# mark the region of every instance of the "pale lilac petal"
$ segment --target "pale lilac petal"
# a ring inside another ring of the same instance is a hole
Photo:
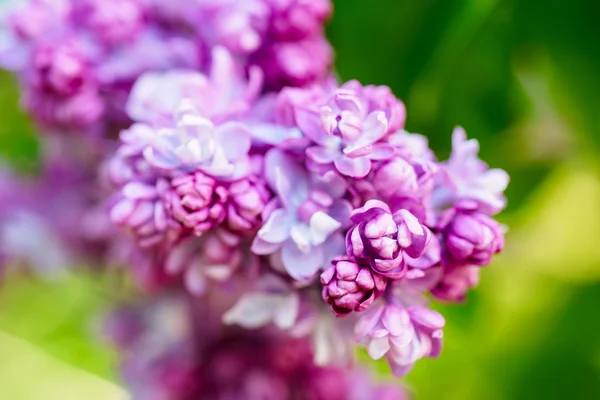
[[[263,226],[258,232],[257,235],[261,240],[272,243],[282,243],[289,237],[293,222],[294,221],[293,216],[283,209],[278,209],[273,211]]]
[[[316,246],[321,245],[332,233],[341,228],[341,223],[337,221],[328,215],[321,211],[317,211],[311,218],[309,223],[310,229],[310,235],[312,244]]]
[[[250,132],[248,128],[240,123],[230,122],[219,126],[217,129],[216,135],[218,135],[221,146],[227,159],[233,161],[245,156],[249,152],[251,145]]]
[[[333,162],[337,170],[344,175],[355,178],[363,178],[370,172],[371,168],[371,160],[365,157],[357,158],[353,159],[343,156],[338,158]]]
[[[384,355],[385,356],[390,349],[390,345],[388,337],[382,337],[380,338],[375,338],[370,340],[368,344],[367,350],[370,357],[375,360],[381,359]]]
[[[384,143],[377,143],[372,145],[372,150],[369,156],[372,160],[386,160],[392,158],[396,152],[396,148],[390,144]]]
[[[384,112],[378,111],[377,112],[373,112],[368,115],[363,124],[363,132],[360,138],[358,143],[365,145],[369,144],[373,144],[384,137],[387,132],[388,126],[388,122]]]
[[[186,270],[184,277],[184,283],[187,290],[192,294],[198,296],[202,295],[206,291],[207,285],[206,278],[203,273],[202,266],[196,263]]]
[[[295,110],[295,119],[297,125],[304,134],[318,144],[325,144],[327,141],[327,135],[324,129],[319,112],[303,107],[297,107]]]
[[[309,158],[314,161],[320,164],[325,164],[332,163],[336,158],[340,156],[339,150],[332,148],[318,146],[314,146],[306,149],[306,153]]]
[[[258,236],[254,238],[251,248],[252,252],[257,255],[267,255],[275,253],[281,246],[281,243],[273,243],[267,242],[261,239]]]
[[[289,240],[284,243],[284,244],[281,250],[281,257],[284,267],[291,277],[297,280],[305,280],[313,277],[319,269],[325,266],[325,264],[322,246],[313,247],[306,253],[300,250],[293,241]]]

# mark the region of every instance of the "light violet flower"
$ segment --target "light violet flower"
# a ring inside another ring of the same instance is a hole
[[[5,265],[10,263],[23,264],[34,271],[37,275],[53,278],[66,270],[72,261],[70,251],[73,250],[66,247],[60,236],[56,234],[55,229],[47,220],[29,210],[13,206],[10,210],[10,215],[0,221],[0,274]]]
[[[127,183],[134,180],[151,181],[156,178],[156,172],[148,162],[144,159],[143,154],[144,150],[149,146],[151,138],[155,135],[155,131],[150,126],[140,123],[134,123],[127,129],[120,132],[119,139],[119,146],[112,157],[103,164],[102,169],[103,176],[110,185],[120,188]]]
[[[298,107],[295,111],[295,119],[301,131],[316,144],[308,148],[306,152],[308,159],[317,170],[330,169],[334,166],[341,174],[355,178],[364,178],[371,170],[373,160],[385,160],[391,158],[395,152],[395,148],[383,139],[389,131],[389,122],[386,115],[386,111],[382,109],[371,110],[367,99],[363,97],[355,90],[340,88],[334,92],[329,101],[318,109]]]
[[[246,81],[231,55],[225,48],[218,46],[212,49],[212,66],[208,75],[193,70],[173,69],[166,72],[149,72],[141,76],[132,88],[126,108],[128,114],[133,120],[150,123],[167,124],[172,122],[173,112],[182,100],[186,99],[192,102],[200,114],[216,122],[243,116],[249,112],[251,106],[261,90],[262,80],[262,73],[257,67],[249,67],[249,80]]]
[[[287,272],[295,279],[307,279],[313,276],[320,268],[324,268],[336,256],[343,252],[342,242],[338,232],[347,221],[350,205],[342,197],[346,191],[345,183],[333,175],[323,178],[310,174],[289,156],[276,148],[268,152],[265,158],[265,170],[269,184],[278,197],[266,208],[270,211],[263,226],[258,232],[251,249],[257,254],[267,255],[280,251],[281,261]]]
[[[378,200],[369,200],[364,207],[354,210],[351,216],[351,220],[355,225],[348,232],[346,238],[346,249],[348,256],[368,263],[374,271],[388,278],[395,279],[401,278],[406,272],[408,257],[416,259],[424,254],[431,239],[431,233],[429,229],[418,221],[408,210],[402,209],[393,215],[388,205]]]
[[[475,202],[480,210],[487,214],[494,215],[506,207],[506,200],[503,194],[509,182],[509,178],[506,172],[500,169],[489,169],[487,165],[478,158],[479,145],[476,139],[467,140],[465,131],[459,127],[454,130],[452,137],[452,153],[449,160],[442,167],[442,181],[436,188],[434,199],[436,207],[442,207],[463,202]]]
[[[383,294],[388,279],[371,270],[370,265],[361,265],[357,262],[340,256],[332,261],[333,265],[321,274],[321,282],[323,286],[322,295],[323,299],[329,304],[337,316],[343,316],[355,311],[360,312],[366,309],[379,297]]]
[[[177,123],[176,127],[169,127],[159,128],[154,136],[150,138],[150,144],[144,151],[144,156],[149,163],[158,169],[192,171],[197,170],[214,177],[233,180],[243,177],[248,173],[248,154],[251,144],[250,134],[243,124],[235,122],[227,122],[217,125],[199,114],[191,101],[183,100],[177,110],[175,116]]]
[[[443,333],[442,329],[445,324],[444,318],[437,312],[418,305],[413,305],[405,307],[399,304],[383,304],[374,305],[362,314],[356,326],[357,340],[361,341],[366,347],[370,356],[374,359],[379,359],[385,356],[396,376],[403,376],[410,371],[416,362],[423,357],[437,357],[441,350]]]

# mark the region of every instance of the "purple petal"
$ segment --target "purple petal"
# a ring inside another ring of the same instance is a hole
[[[323,243],[332,233],[341,228],[342,224],[320,210],[312,215],[309,223],[310,231],[311,241],[313,245],[319,245]]]
[[[353,159],[343,156],[337,158],[334,162],[335,166],[338,171],[344,175],[351,177],[360,179],[365,177],[370,172],[371,168],[371,160],[365,157],[357,158]]]
[[[380,111],[376,111],[369,114],[363,123],[363,132],[359,140],[359,144],[372,144],[383,138],[387,132],[388,126],[388,122],[384,112]]]
[[[432,330],[442,329],[445,325],[445,320],[443,316],[438,312],[424,307],[413,306],[406,308],[409,314],[414,323]]]
[[[371,160],[386,160],[392,158],[396,152],[396,148],[391,145],[387,143],[377,143],[372,145],[372,150],[370,156]]]
[[[305,280],[310,278],[321,268],[325,265],[322,246],[313,247],[306,253],[300,250],[293,241],[289,240],[284,243],[284,244],[281,250],[281,259],[285,268],[291,277],[297,280]]]
[[[283,203],[287,206],[294,205],[298,205],[308,197],[308,178],[307,173],[301,164],[294,161],[292,156],[284,152],[277,149],[272,149],[265,155],[265,172],[267,181],[271,187],[279,196]]]
[[[334,100],[336,105],[342,110],[347,110],[354,114],[361,116],[365,115],[365,108],[362,102],[354,92],[355,91],[340,89],[334,96]]]
[[[340,156],[340,153],[337,149],[319,146],[313,146],[306,149],[307,158],[308,157],[315,162],[321,164],[328,164],[333,162],[336,158]]]
[[[231,161],[236,160],[249,153],[251,145],[251,138],[250,133],[247,127],[240,123],[234,122],[227,122],[217,127],[214,135],[218,135],[218,139],[224,152],[225,157]]]
[[[318,144],[325,144],[328,136],[324,129],[319,112],[302,107],[297,107],[295,110],[295,117],[297,125],[304,134]]]
[[[257,235],[261,240],[272,243],[281,243],[289,238],[293,222],[293,217],[283,209],[277,209],[271,213],[268,219],[258,232]]]
[[[257,255],[266,255],[275,253],[282,245],[279,243],[273,243],[267,242],[263,240],[256,236],[253,241],[251,248],[252,252]]]

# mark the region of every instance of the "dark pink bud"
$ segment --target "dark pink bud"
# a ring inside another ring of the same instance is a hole
[[[323,288],[322,295],[324,300],[328,302],[338,317],[345,315],[353,311],[363,311],[372,304],[372,302],[382,294],[387,284],[388,279],[372,271],[369,265],[361,265],[355,261],[345,258],[337,258],[332,262],[332,266],[321,274],[321,281]]]

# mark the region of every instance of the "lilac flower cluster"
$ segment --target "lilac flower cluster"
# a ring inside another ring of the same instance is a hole
[[[0,42],[0,64],[17,72],[23,89],[23,102],[45,132],[66,132],[84,135],[47,135],[45,140],[60,143],[60,156],[79,177],[73,185],[69,174],[48,175],[45,190],[31,189],[32,198],[41,197],[61,211],[40,212],[34,200],[30,208],[80,254],[97,263],[124,265],[140,288],[153,296],[139,308],[122,310],[112,333],[124,353],[124,375],[136,398],[180,399],[297,398],[307,399],[404,398],[395,388],[376,388],[345,368],[352,359],[354,343],[364,346],[373,359],[386,358],[396,376],[404,376],[419,359],[440,354],[445,321],[442,315],[428,307],[428,298],[459,302],[479,280],[479,273],[503,247],[504,228],[493,217],[505,207],[506,172],[490,168],[478,158],[478,143],[458,127],[452,135],[452,152],[448,161],[437,161],[424,136],[405,131],[406,109],[388,87],[339,82],[330,74],[331,50],[323,35],[323,24],[332,11],[328,0],[118,0],[31,0],[6,16],[10,30]],[[0,235],[0,262],[33,250],[22,246],[23,234]],[[0,203],[10,205],[0,218],[2,228],[19,202],[7,188],[14,184],[0,176]],[[102,138],[102,146],[89,146],[89,137]],[[167,293],[176,293],[178,306],[173,309]],[[44,163],[52,166],[55,158],[46,156]]]
[[[365,345],[374,358],[386,357],[395,373],[402,376],[422,357],[435,357],[440,351],[444,318],[428,308],[422,294],[427,292],[443,300],[461,300],[468,289],[476,283],[479,271],[503,246],[503,227],[491,217],[505,206],[502,194],[508,179],[503,171],[490,169],[477,158],[477,144],[459,128],[453,133],[453,152],[448,162],[438,162],[428,148],[426,138],[403,131],[405,108],[386,87],[362,86],[354,81],[338,86],[335,82],[303,88],[286,88],[276,95],[263,97],[247,94],[255,85],[242,79],[232,67],[226,80],[239,86],[220,90],[194,90],[194,82],[207,82],[205,87],[218,86],[218,79],[198,73],[140,79],[129,101],[130,110],[147,110],[122,136],[121,145],[111,162],[128,175],[113,178],[117,191],[111,207],[111,219],[133,234],[140,248],[154,249],[156,268],[182,281],[191,293],[201,296],[208,288],[230,286],[243,276],[245,292],[239,295],[238,303],[224,315],[225,321],[255,328],[272,322],[279,327],[313,336],[323,327],[322,306],[328,304],[336,316],[350,316],[354,322],[357,340]],[[239,97],[228,96],[229,91],[240,93],[247,103],[240,107]],[[168,116],[163,98],[169,98],[174,106]],[[160,86],[162,98],[154,97],[152,85]],[[205,104],[220,104],[218,114]],[[225,65],[229,54],[220,47]],[[349,329],[334,324],[326,329]]]

